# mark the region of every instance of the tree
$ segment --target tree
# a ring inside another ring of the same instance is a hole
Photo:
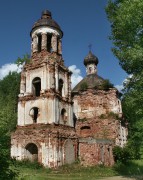
[[[123,106],[123,112],[125,116],[129,123],[129,144],[135,147],[135,151],[138,151],[138,149],[143,143],[143,17],[143,0],[109,0],[106,9],[107,15],[109,20],[111,24],[111,34],[110,38],[112,41],[114,46],[112,49],[114,55],[119,59],[119,63],[124,70],[131,76],[125,84],[124,93],[122,102]]]
[[[10,157],[10,132],[16,127],[17,115],[17,106],[19,89],[20,81],[20,74],[14,72],[12,73],[11,73],[2,80],[0,80],[0,179],[6,180],[10,180],[14,178],[15,177],[17,173],[9,168],[12,161]]]
[[[17,115],[17,106],[18,98],[20,83],[20,74],[15,72],[12,72],[2,80],[0,80],[0,115],[0,128],[4,128],[7,133],[9,133],[16,127]]]

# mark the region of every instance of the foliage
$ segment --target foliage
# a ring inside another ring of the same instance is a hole
[[[111,23],[112,33],[110,37],[111,40],[113,40],[114,48],[112,49],[114,54],[119,58],[122,68],[129,74],[142,72],[143,66],[143,24],[142,20],[143,14],[143,1],[141,0],[115,0],[113,1],[109,0],[106,10],[108,17],[108,18]]]
[[[119,118],[118,114],[115,113],[111,111],[112,112],[110,112],[106,114],[102,114],[98,117],[101,119],[105,119],[107,118],[111,119],[109,118],[119,119]]]
[[[84,91],[85,90],[89,87],[88,86],[86,82],[83,82],[80,86],[80,90]]]
[[[114,46],[112,50],[114,54],[119,60],[121,67],[129,74],[129,78],[125,81],[124,86],[124,94],[122,98],[123,112],[125,117],[129,123],[129,143],[136,148],[134,148],[135,152],[139,152],[140,148],[143,144],[143,19],[142,21],[143,13],[143,0],[109,0],[106,10],[108,18],[111,24],[111,34],[110,38],[112,41]],[[139,154],[136,155],[139,156]]]
[[[23,57],[23,58],[18,57],[16,61],[15,62],[18,66],[23,65],[29,63],[30,63],[30,55],[29,54],[25,54]]]
[[[133,156],[133,154],[132,149],[131,149],[127,146],[123,147],[123,148],[119,146],[115,146],[113,149],[113,153],[115,161],[116,162],[120,162],[124,164],[126,164]]]
[[[14,72],[12,72],[2,80],[0,80],[0,115],[0,121],[1,121],[0,125],[0,129],[2,128],[5,132],[9,132],[9,133],[16,127],[17,113],[17,107],[18,97],[20,82],[20,75],[18,73]]]
[[[20,167],[34,169],[40,169],[44,167],[36,161],[31,162],[30,160],[26,159],[25,159],[21,161],[16,160],[18,161],[15,161],[14,165],[18,167],[20,166]]]
[[[14,169],[12,169],[14,170],[10,169],[10,164],[12,164],[12,162],[10,158],[10,138],[9,136],[4,134],[1,128],[0,137],[0,179],[7,180],[11,180],[15,178],[17,176],[18,172]]]
[[[106,90],[110,90],[108,89],[113,88],[113,84],[111,83],[110,82],[108,79],[105,79],[101,85],[100,89]]]
[[[130,161],[125,164],[124,164],[120,162],[116,163],[114,166],[114,170],[120,174],[120,175],[133,176],[131,177],[135,176],[138,176],[138,178],[136,178],[141,180],[142,178],[141,176],[143,176],[143,161],[141,160],[130,160]],[[140,176],[140,179],[139,177]]]
[[[11,73],[2,80],[0,80],[0,123],[1,121],[0,126],[0,179],[6,180],[10,179],[11,180],[17,175],[17,171],[14,169],[15,170],[11,170],[10,166],[13,162],[10,158],[10,132],[14,129],[16,125],[17,113],[17,100],[18,102],[17,96],[19,92],[20,75],[18,73],[14,72],[12,73]]]

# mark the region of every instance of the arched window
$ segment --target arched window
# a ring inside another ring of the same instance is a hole
[[[64,122],[64,125],[67,121],[67,114],[65,109],[63,108],[61,111],[61,121]]]
[[[42,35],[40,34],[36,35],[38,36],[38,52],[41,52],[42,40]]]
[[[41,85],[41,79],[38,77],[37,77],[33,79],[32,83],[33,95],[38,97],[39,95],[40,97]]]
[[[91,132],[91,127],[89,126],[82,126],[80,129],[80,133],[82,137],[88,137],[92,135]]]
[[[30,115],[32,118],[34,123],[37,123],[37,120],[39,112],[39,108],[35,107],[33,107],[30,111]]]
[[[38,159],[38,148],[34,143],[30,143],[26,145],[25,150],[26,150],[25,154],[25,158],[30,160],[31,161],[37,161]]]
[[[51,46],[51,41],[52,35],[51,34],[47,34],[47,51],[50,52],[51,52],[52,47]]]
[[[63,85],[63,80],[61,79],[59,79],[59,91],[60,95],[62,95]]]

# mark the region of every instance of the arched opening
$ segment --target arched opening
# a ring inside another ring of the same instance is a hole
[[[64,145],[64,163],[66,164],[70,164],[74,162],[75,160],[75,151],[73,143],[71,140],[67,140]]]
[[[81,136],[86,137],[91,136],[91,127],[89,126],[83,126],[80,128],[80,132]]]
[[[38,148],[34,143],[30,143],[26,145],[25,150],[25,159],[27,159],[31,161],[38,161]]]
[[[40,34],[36,35],[38,36],[38,52],[41,52],[42,40],[42,35]]]
[[[51,41],[52,35],[51,34],[47,34],[47,51],[50,52],[51,52],[52,47],[51,46]]]
[[[32,83],[33,95],[37,97],[40,96],[41,86],[41,79],[38,77],[37,77],[33,79]]]
[[[63,108],[61,111],[61,121],[64,122],[65,125],[67,121],[67,114],[65,109]]]
[[[89,73],[92,73],[92,67],[89,67]]]
[[[34,123],[37,123],[37,120],[39,112],[39,108],[35,107],[33,107],[30,111],[30,115],[32,118]]]
[[[59,79],[59,91],[60,95],[62,95],[63,85],[63,80],[61,79]]]

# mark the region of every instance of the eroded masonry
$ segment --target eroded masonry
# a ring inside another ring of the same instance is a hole
[[[60,27],[52,18],[51,12],[44,10],[40,19],[34,24],[30,33],[31,39],[31,58],[30,63],[25,64],[21,74],[21,81],[18,105],[18,118],[16,131],[12,133],[11,140],[11,156],[19,160],[28,159],[32,161],[37,161],[45,166],[52,167],[56,167],[65,164],[72,164],[76,159],[80,159],[81,164],[86,165],[93,165],[97,164],[114,165],[114,160],[112,150],[115,145],[123,147],[127,140],[127,129],[126,124],[122,118],[122,109],[118,91],[105,80],[97,75],[97,70],[98,58],[90,51],[83,61],[86,68],[87,75],[82,81],[77,84],[75,88],[71,91],[71,73],[65,65],[62,56],[62,41],[63,33]]]

